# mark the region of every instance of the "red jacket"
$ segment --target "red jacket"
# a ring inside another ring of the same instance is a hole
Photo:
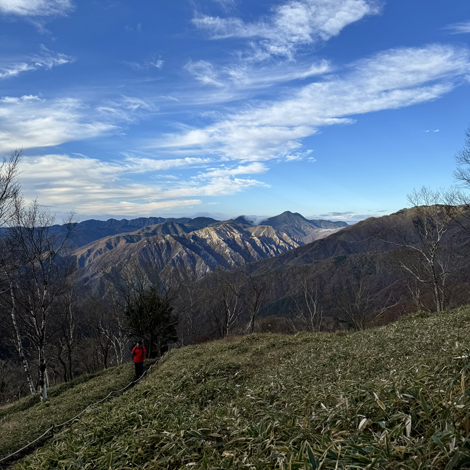
[[[147,351],[143,345],[140,347],[136,345],[133,349],[131,353],[132,356],[135,363],[139,363],[144,361]]]

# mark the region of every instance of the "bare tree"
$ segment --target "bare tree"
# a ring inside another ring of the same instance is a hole
[[[82,315],[81,303],[79,299],[79,295],[75,289],[75,280],[73,276],[69,276],[69,285],[58,299],[54,307],[52,328],[55,330],[52,336],[52,340],[57,351],[56,356],[63,369],[63,381],[71,380],[74,376],[75,364],[74,358],[76,350],[80,343],[81,337],[79,319]]]
[[[337,305],[346,317],[348,323],[356,330],[363,330],[373,323],[387,311],[399,304],[400,300],[395,300],[391,292],[385,296],[378,287],[373,285],[373,276],[367,276],[362,273],[357,273],[349,277],[337,296]]]
[[[14,334],[16,350],[21,361],[30,393],[35,394],[35,389],[28,360],[25,353],[23,342],[18,323],[17,308],[17,304],[15,300],[14,284],[12,278],[12,273],[17,269],[17,261],[14,257],[8,239],[8,230],[7,225],[14,217],[21,206],[20,201],[20,185],[18,179],[18,167],[22,152],[21,150],[15,150],[9,158],[4,158],[0,166],[0,230],[2,230],[0,237],[0,266],[2,289],[1,293],[3,302],[10,311],[10,316]]]
[[[399,267],[404,275],[405,283],[415,304],[422,305],[425,298],[432,298],[429,310],[442,311],[446,308],[450,300],[451,292],[449,281],[450,277],[456,273],[459,267],[457,261],[459,256],[454,247],[458,226],[464,211],[464,207],[451,204],[450,201],[455,201],[455,193],[451,191],[439,190],[433,190],[423,186],[420,190],[415,190],[407,196],[412,207],[399,216],[395,216],[395,223],[392,227],[388,222],[384,226],[379,219],[376,223],[376,237],[394,247],[393,255],[394,265]]]
[[[179,318],[179,322],[177,328],[179,344],[183,346],[196,343],[202,337],[205,327],[205,322],[201,321],[201,306],[205,304],[208,290],[200,283],[188,281],[188,283],[184,283],[177,291],[177,296],[175,299],[175,312]]]
[[[324,310],[321,295],[324,285],[323,279],[316,279],[309,282],[307,279],[304,279],[293,294],[294,310],[292,316],[293,322],[297,330],[299,325],[301,330],[310,332],[319,331],[321,328]]]
[[[457,168],[454,174],[457,180],[461,182],[468,188],[470,188],[470,127],[466,130],[465,137],[464,147],[457,153],[456,158]]]
[[[48,329],[53,304],[68,288],[66,279],[73,269],[73,265],[66,255],[67,244],[73,225],[71,219],[66,222],[67,231],[65,235],[56,236],[50,231],[55,218],[47,210],[41,207],[36,201],[25,207],[21,201],[17,201],[16,208],[10,222],[10,228],[8,234],[9,246],[16,259],[16,268],[10,279],[14,286],[14,297],[18,312],[22,317],[24,322],[28,327],[27,338],[35,345],[38,356],[38,380],[42,399],[47,397],[46,371],[47,365],[45,353]]]
[[[255,325],[258,315],[263,305],[267,293],[266,284],[266,274],[264,273],[256,275],[256,274],[243,271],[239,271],[243,277],[243,287],[239,292],[239,298],[241,299],[245,309],[249,315],[249,322],[246,330],[251,334],[254,333]]]
[[[28,360],[26,356],[23,344],[23,340],[18,323],[17,303],[16,300],[14,284],[10,278],[9,285],[9,290],[11,303],[9,307],[10,309],[10,314],[14,332],[15,334],[15,341],[17,352],[22,364],[26,379],[30,394],[35,394],[35,388]]]
[[[429,287],[432,292],[435,310],[439,312],[446,308],[448,282],[449,276],[455,271],[455,254],[452,249],[451,230],[462,211],[458,206],[443,204],[446,198],[445,192],[431,190],[424,187],[417,191],[413,191],[408,197],[409,202],[413,205],[412,214],[414,241],[408,240],[404,236],[399,244],[402,252],[397,258],[402,269],[420,285]]]
[[[128,352],[130,343],[129,340],[129,330],[124,313],[124,306],[121,299],[113,289],[108,289],[103,297],[86,299],[85,306],[88,313],[88,319],[87,324],[93,337],[97,338],[96,343],[105,344],[109,345],[111,352],[107,355],[110,359],[106,364],[107,368],[108,362],[112,364],[121,365],[129,358]]]
[[[205,297],[207,300],[207,308],[210,312],[210,317],[217,331],[217,335],[222,338],[228,337],[239,320],[244,308],[244,304],[241,294],[241,285],[237,276],[233,276],[230,272],[218,268],[211,276],[211,283],[206,287]]]
[[[0,166],[0,227],[4,227],[14,215],[17,208],[17,202],[20,196],[20,185],[18,179],[18,167],[22,152],[21,150],[15,150],[9,158],[4,158]]]

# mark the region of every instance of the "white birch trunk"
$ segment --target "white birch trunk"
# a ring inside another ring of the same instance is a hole
[[[16,345],[19,356],[22,362],[23,369],[25,373],[28,386],[31,394],[35,394],[35,389],[29,366],[29,363],[25,355],[20,332],[16,319],[16,306],[12,283],[10,285],[11,298],[12,304],[11,313],[11,317],[16,337]]]

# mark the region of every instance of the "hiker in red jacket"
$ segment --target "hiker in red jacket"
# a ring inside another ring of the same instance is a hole
[[[133,358],[135,366],[135,380],[141,377],[143,373],[144,369],[144,362],[145,356],[147,352],[141,341],[138,341],[132,350],[131,354]]]

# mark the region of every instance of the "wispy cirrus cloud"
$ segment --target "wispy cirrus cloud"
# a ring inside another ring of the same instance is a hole
[[[161,70],[163,68],[164,64],[164,60],[163,60],[159,58],[157,59],[152,59],[146,60],[139,62],[124,62],[124,64],[128,66],[137,71],[141,71],[153,69]]]
[[[255,68],[248,64],[242,61],[228,66],[216,67],[209,62],[202,60],[194,62],[190,61],[185,68],[201,83],[205,85],[210,85],[222,88],[228,88],[234,93],[234,87],[239,90],[245,92],[269,87],[280,83],[284,83],[296,80],[300,80],[315,76],[324,74],[332,71],[332,68],[328,61],[322,60],[317,63],[311,64],[287,64],[282,67],[276,66],[268,66],[259,68]]]
[[[223,164],[218,168],[211,168],[204,172],[200,173],[194,178],[199,179],[203,179],[222,178],[231,177],[239,175],[248,175],[264,173],[269,169],[266,165],[260,162],[254,162],[247,165],[242,165],[232,166]]]
[[[12,15],[24,17],[36,17],[59,16],[65,15],[73,10],[74,6],[71,0],[0,0],[0,14]]]
[[[211,85],[215,86],[220,87],[224,86],[220,76],[222,72],[216,69],[213,64],[204,60],[200,60],[195,62],[189,61],[185,68],[200,82],[205,85]]]
[[[34,157],[24,157],[21,163],[22,179],[25,190],[25,196],[30,199],[38,197],[43,205],[49,205],[67,212],[72,206],[77,214],[103,213],[121,215],[150,215],[152,211],[173,209],[201,204],[200,197],[214,197],[235,194],[250,187],[264,184],[251,178],[238,178],[239,175],[265,171],[259,165],[220,170],[211,169],[195,178],[170,178],[166,181],[155,180],[154,184],[143,184],[132,178],[144,172],[170,170],[203,166],[206,162],[202,159],[183,159],[163,160],[133,157],[122,161],[106,162],[85,156],[73,157],[66,155],[46,155]]]
[[[461,22],[453,24],[450,25],[445,28],[447,30],[453,34],[466,34],[470,33],[470,21],[465,21],[467,22]]]
[[[64,54],[51,51],[44,46],[41,46],[39,54],[30,56],[25,59],[20,61],[14,60],[0,60],[0,79],[6,79],[15,77],[26,72],[36,71],[41,69],[45,70],[49,70],[54,67],[71,63],[75,61],[75,58]]]
[[[213,0],[213,2],[221,7],[226,11],[230,10],[234,8],[237,2],[237,0]]]
[[[64,98],[48,99],[32,95],[27,95],[19,97],[5,96],[0,98],[0,152],[7,152],[17,148],[34,148],[55,146],[66,142],[84,140],[108,134],[120,134],[125,126],[146,118],[150,115],[156,113],[158,109],[151,100],[146,100],[136,97],[122,95],[114,99],[109,99],[96,103],[96,98],[88,101],[76,98]]]
[[[152,100],[123,95],[115,99],[110,99],[106,100],[95,108],[96,111],[101,118],[113,122],[123,122],[132,123],[145,116],[146,117],[153,113],[158,112],[158,107],[154,104]]]
[[[91,116],[94,112],[79,100],[70,98],[47,100],[34,96],[23,96],[21,97],[6,97],[0,98],[0,152],[6,152],[18,148],[48,147],[61,144],[70,141],[92,138],[105,133],[117,130],[117,125],[111,121],[99,120]]]
[[[305,56],[298,60],[298,53],[311,52],[316,43],[327,40],[339,34],[344,27],[369,15],[378,14],[381,10],[379,0],[289,0],[274,8],[271,14],[249,24],[237,17],[223,18],[198,14],[192,22],[212,40],[221,40],[231,38],[245,40],[244,47],[232,55],[226,64],[214,64],[206,60],[190,61],[185,68],[200,83],[218,88],[220,93],[213,95],[215,101],[231,101],[257,90],[296,80],[305,79],[331,72],[333,66],[326,60],[306,61]]]
[[[206,167],[212,163],[214,163],[214,159],[210,158],[198,158],[190,157],[167,159],[160,158],[156,159],[132,155],[126,155],[125,163],[121,164],[120,168],[126,167],[128,172],[136,174],[141,173],[156,172],[172,170],[183,168],[195,168]],[[177,179],[176,177],[172,177],[172,179]]]
[[[432,45],[422,48],[411,48],[393,49],[353,63],[341,74],[331,75],[324,79],[294,90],[287,99],[262,103],[228,114],[205,127],[192,129],[184,133],[167,136],[166,140],[153,144],[168,149],[198,150],[204,154],[219,155],[231,160],[252,161],[266,161],[276,158],[284,158],[302,148],[302,139],[314,134],[320,127],[334,124],[351,123],[351,118],[357,115],[389,109],[396,109],[437,99],[461,84],[470,71],[470,53],[468,49],[439,45]]]
[[[271,57],[284,57],[292,59],[299,48],[311,45],[319,41],[324,41],[339,34],[344,27],[363,18],[368,15],[378,14],[381,10],[380,2],[374,0],[291,0],[276,7],[270,15],[256,22],[248,23],[237,17],[224,18],[202,15],[195,17],[192,22],[196,27],[206,32],[212,39],[243,38],[251,41],[252,50],[250,54],[251,59],[255,61],[265,60]]]

